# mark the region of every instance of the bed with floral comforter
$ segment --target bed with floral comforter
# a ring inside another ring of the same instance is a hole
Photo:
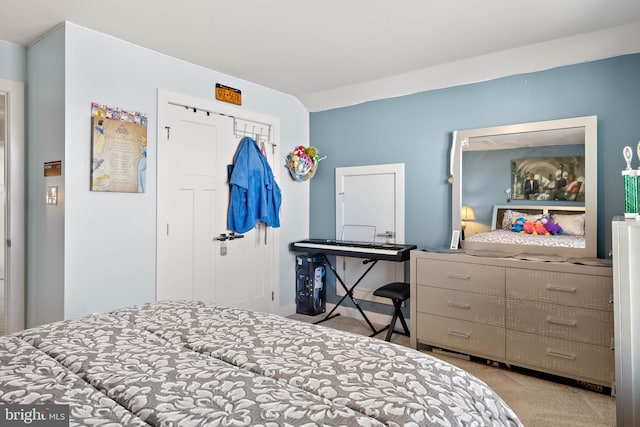
[[[69,404],[71,425],[182,426],[220,425],[391,426],[521,426],[515,414],[488,386],[467,372],[423,353],[387,342],[288,319],[275,315],[223,307],[197,302],[157,302],[80,319],[53,323],[0,337],[0,404]]]

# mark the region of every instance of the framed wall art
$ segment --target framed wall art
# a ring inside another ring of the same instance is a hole
[[[117,108],[108,107],[94,103],[92,107],[92,155],[91,178],[91,191],[108,192],[126,192],[141,193],[146,191],[147,134],[147,116],[137,112],[133,113]]]
[[[585,196],[585,156],[575,156],[573,157],[555,157],[515,159],[511,161],[511,194],[514,199],[537,201],[571,201],[584,202]]]

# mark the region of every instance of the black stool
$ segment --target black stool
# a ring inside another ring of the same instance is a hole
[[[394,307],[394,312],[390,324],[375,333],[377,334],[387,329],[386,341],[390,341],[391,337],[394,332],[405,336],[409,336],[409,329],[407,325],[401,309],[402,303],[410,297],[410,286],[408,283],[398,282],[394,282],[385,285],[377,289],[373,292],[373,295],[380,297],[388,298],[392,300]],[[395,331],[395,324],[397,319],[399,319],[404,329],[404,333],[399,331]]]

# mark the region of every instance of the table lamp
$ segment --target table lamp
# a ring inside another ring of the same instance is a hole
[[[465,226],[465,221],[473,221],[475,220],[475,216],[474,212],[472,208],[468,206],[462,206],[461,214],[462,222],[462,240],[464,240],[464,232],[466,225]]]

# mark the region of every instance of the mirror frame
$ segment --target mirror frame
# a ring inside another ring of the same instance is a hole
[[[597,258],[597,123],[597,116],[588,116],[490,127],[453,131],[452,136],[452,144],[450,154],[450,176],[449,181],[452,185],[452,235],[461,230],[462,186],[463,177],[462,172],[462,160],[463,146],[468,144],[470,138],[515,134],[530,132],[566,129],[571,128],[584,127],[585,131],[584,151],[585,155],[585,182],[591,183],[585,189],[585,248],[552,248],[530,247],[530,253],[524,250],[519,253],[538,254],[542,253],[581,258]],[[502,252],[513,254],[513,250],[501,250],[501,244],[491,245],[491,252]],[[513,204],[515,208],[519,204]]]

